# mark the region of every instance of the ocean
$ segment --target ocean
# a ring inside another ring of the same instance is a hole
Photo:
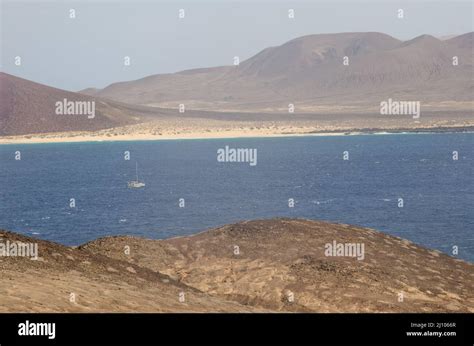
[[[158,239],[192,234],[213,227],[243,220],[282,217],[308,218],[363,226],[408,239],[423,246],[440,250],[451,255],[454,246],[458,248],[457,257],[474,262],[474,193],[473,189],[474,147],[474,133],[444,133],[440,134],[408,134],[261,138],[114,142],[97,142],[0,145],[0,228],[69,245],[78,245],[102,236],[129,235]],[[220,162],[217,158],[217,151],[226,147],[256,149],[256,165],[247,162]],[[140,179],[147,185],[140,189],[127,188],[127,182],[135,179],[136,162]],[[458,160],[453,160],[453,151],[458,153]],[[14,160],[19,153],[22,160]],[[126,160],[127,151],[131,159]]]

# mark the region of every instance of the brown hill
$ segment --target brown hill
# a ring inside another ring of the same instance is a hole
[[[91,131],[145,122],[147,115],[159,116],[163,112],[155,108],[152,115],[145,109],[99,98],[54,88],[0,72],[0,136],[63,131]],[[90,119],[85,115],[68,115],[56,114],[56,103],[65,100],[74,102],[95,101],[95,117]]]
[[[0,243],[38,243],[39,260],[32,260],[26,257],[0,257],[0,312],[163,312],[188,311],[193,312],[218,311],[254,311],[256,310],[231,302],[221,301],[157,272],[129,263],[86,251],[28,237],[0,230]],[[184,293],[184,301],[180,301],[180,293]]]
[[[364,104],[370,106],[390,97],[421,101],[427,103],[450,101],[472,101],[473,79],[472,32],[443,41],[428,35],[423,35],[409,41],[403,42],[382,33],[341,33],[304,36],[290,41],[280,46],[268,48],[236,66],[197,69],[170,74],[155,75],[134,81],[116,83],[94,93],[99,96],[135,104],[170,107],[181,102],[194,109],[227,110],[267,110],[273,108],[286,108],[290,102],[311,106],[326,104],[338,106],[348,104]],[[452,56],[458,56],[459,66],[452,66]],[[343,56],[349,57],[349,66],[343,66]]]
[[[44,241],[38,241],[41,260],[35,262],[25,258],[0,258],[0,311],[301,311],[324,312],[422,312],[462,311],[474,312],[474,265],[416,245],[408,241],[365,228],[299,219],[274,219],[244,222],[217,228],[191,236],[160,240],[152,240],[127,236],[102,238],[74,249]],[[328,257],[325,253],[325,246],[335,241],[342,244],[355,243],[364,244],[364,256],[359,259],[352,257]],[[36,240],[1,231],[0,240],[31,242]],[[69,303],[70,292],[77,292],[76,304]],[[176,300],[180,292],[185,292],[185,304]]]

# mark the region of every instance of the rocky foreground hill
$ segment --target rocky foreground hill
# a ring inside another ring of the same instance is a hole
[[[242,222],[213,229],[191,236],[160,240],[154,240],[125,236],[101,238],[78,247],[69,247],[0,230],[0,243],[38,243],[39,258],[35,261],[25,257],[0,257],[0,312],[260,312],[264,311],[281,312],[287,311],[304,312],[474,312],[474,265],[416,245],[408,241],[365,228],[300,219],[274,219]],[[328,244],[363,244],[364,252],[355,257],[326,255],[338,253],[328,250]]]

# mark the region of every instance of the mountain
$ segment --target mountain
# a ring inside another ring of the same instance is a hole
[[[0,72],[0,135],[15,135],[50,132],[67,131],[91,131],[143,122],[142,110],[119,103],[90,96],[54,88]],[[90,118],[86,115],[78,115],[56,114],[56,102],[64,102],[64,100],[75,102],[95,102],[95,116]]]
[[[187,311],[214,312],[261,312],[265,311],[330,312],[474,312],[473,283],[474,265],[422,247],[405,240],[365,228],[310,220],[285,218],[242,222],[216,228],[190,236],[156,240],[127,236],[118,236],[101,238],[78,247],[69,247],[0,230],[0,242],[38,243],[39,260],[33,261],[25,257],[0,257],[0,312],[183,312]],[[327,256],[327,244],[364,244],[363,257]],[[70,292],[75,293],[75,302],[70,301]],[[180,292],[184,293],[185,301],[179,302]]]
[[[338,106],[358,104],[373,105],[388,97],[427,102],[451,101],[466,102],[472,101],[473,81],[473,32],[442,41],[430,35],[423,35],[408,41],[402,41],[381,33],[369,32],[310,35],[294,39],[277,47],[268,48],[236,66],[226,66],[189,70],[171,74],[159,74],[133,81],[115,83],[101,90],[87,91],[90,94],[134,104],[171,107],[183,102],[190,108],[216,110],[271,110],[277,108],[285,109],[289,103],[299,103],[310,107],[322,104]],[[459,66],[452,66],[453,55],[458,57]],[[346,67],[342,62],[347,55],[350,64]]]

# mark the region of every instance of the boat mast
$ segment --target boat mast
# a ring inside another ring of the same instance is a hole
[[[136,161],[136,181],[138,182],[139,181],[138,178],[138,164]]]

